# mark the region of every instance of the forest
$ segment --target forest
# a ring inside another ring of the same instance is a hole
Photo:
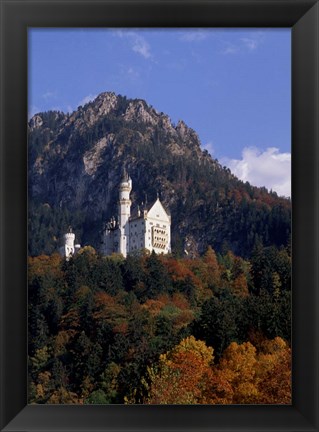
[[[106,257],[101,256],[89,245],[68,261],[56,254],[28,257],[28,317],[29,403],[46,404],[291,404],[291,252],[289,247],[264,246],[257,242],[248,261],[229,251],[217,254],[210,246],[201,257],[191,258],[143,252],[126,258],[116,254]]]

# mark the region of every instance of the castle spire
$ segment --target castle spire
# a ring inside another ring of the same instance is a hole
[[[126,168],[124,165],[122,172],[122,182],[127,182],[129,180],[129,176],[127,172]]]

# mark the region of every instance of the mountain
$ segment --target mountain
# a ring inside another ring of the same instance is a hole
[[[56,250],[59,240],[69,225],[73,227],[79,242],[99,248],[101,231],[106,221],[117,212],[118,186],[124,165],[133,180],[132,201],[135,205],[155,199],[158,192],[161,200],[172,216],[172,250],[179,255],[185,251],[190,255],[204,252],[210,244],[216,251],[231,250],[240,256],[249,256],[255,244],[288,246],[291,230],[291,200],[278,197],[276,193],[270,193],[264,188],[254,187],[237,179],[227,168],[223,167],[202,148],[197,133],[180,120],[175,126],[166,114],[160,113],[141,99],[129,99],[111,92],[101,94],[93,101],[68,114],[52,111],[35,114],[28,123],[29,179],[29,255],[49,254]]]

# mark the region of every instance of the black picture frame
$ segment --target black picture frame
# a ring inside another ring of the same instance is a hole
[[[319,72],[319,0],[209,0],[163,1],[51,0],[0,0],[1,8],[1,189],[1,279],[0,316],[1,320],[0,419],[2,431],[102,431],[205,431],[233,430],[270,431],[318,431],[318,226],[319,186],[318,182],[319,152],[318,142],[319,94],[318,84]],[[27,31],[29,27],[290,27],[292,31],[292,170],[293,242],[293,402],[291,406],[113,406],[27,405],[27,280],[26,276],[27,252],[27,152]]]

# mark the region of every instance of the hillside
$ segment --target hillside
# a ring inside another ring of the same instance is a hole
[[[177,254],[182,254],[185,249],[191,255],[202,254],[210,244],[218,253],[230,250],[241,256],[248,257],[256,244],[283,246],[288,246],[291,229],[291,202],[274,194],[240,181],[202,149],[198,135],[181,120],[175,126],[166,114],[158,112],[144,101],[139,99],[131,100],[113,93],[102,93],[94,100],[70,114],[52,111],[37,114],[30,120],[28,128],[29,170],[29,255],[49,254],[56,250],[61,236],[69,225],[73,226],[79,242],[99,248],[100,234],[106,220],[117,212],[117,188],[124,165],[133,180],[132,202],[136,205],[147,200],[152,201],[157,193],[172,216],[172,249]]]

